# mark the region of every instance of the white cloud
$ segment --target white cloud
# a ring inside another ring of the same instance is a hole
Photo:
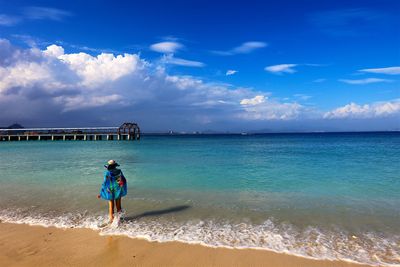
[[[228,76],[236,74],[238,71],[236,70],[227,70],[226,72],[226,76]]]
[[[103,53],[95,57],[85,53],[81,52],[80,53],[70,54],[63,54],[58,56],[58,59],[67,64],[71,70],[72,70],[82,79],[81,84],[84,86],[91,87],[98,86],[106,82],[115,81],[120,78],[129,74],[133,74],[138,69],[143,68],[146,62],[140,59],[138,55],[132,54],[127,54],[114,56],[113,54]],[[54,52],[55,48],[54,47],[49,50]],[[56,53],[60,52],[60,48]]]
[[[9,56],[13,60],[4,62],[7,64],[0,64],[0,101],[4,95],[20,95],[20,98],[28,97],[33,98],[53,99],[53,103],[59,105],[62,110],[67,111],[90,107],[95,107],[118,100],[113,88],[110,92],[103,92],[117,86],[118,80],[129,75],[138,75],[147,64],[136,55],[127,54],[115,56],[111,54],[101,54],[97,56],[92,56],[84,53],[70,54],[65,54],[62,46],[52,45],[42,51],[35,49],[23,50],[15,49],[15,47],[13,52],[9,47]]]
[[[20,22],[20,18],[15,16],[12,16],[4,14],[0,14],[0,25],[3,26],[12,26]]]
[[[302,94],[294,94],[294,97],[299,99],[300,100],[306,101],[307,100],[313,97],[308,95]]]
[[[390,82],[392,81],[387,79],[373,78],[366,78],[364,79],[352,79],[354,80],[346,79],[339,79],[339,81],[349,84],[357,85],[368,84],[375,83],[386,82]]]
[[[254,97],[249,99],[242,99],[240,102],[241,105],[257,105],[265,102],[266,99],[264,95],[258,95]]]
[[[184,90],[186,89],[197,88],[203,85],[203,84],[202,80],[193,78],[194,77],[188,76],[171,76],[167,75],[165,78],[166,81],[171,83],[175,85],[178,89]]]
[[[265,71],[267,71],[276,74],[289,73],[293,73],[297,71],[293,68],[299,65],[297,64],[280,64],[278,65],[274,65],[265,67]]]
[[[257,49],[266,47],[267,45],[265,42],[253,41],[249,42],[246,42],[239,46],[232,49],[232,52],[235,54],[241,54],[249,53]]]
[[[146,129],[227,129],[241,125],[257,125],[257,128],[264,127],[266,121],[279,124],[289,120],[300,121],[313,116],[319,119],[337,117],[349,108],[340,108],[326,114],[312,110],[294,101],[274,99],[268,92],[234,86],[187,75],[173,75],[167,72],[162,61],[148,62],[136,54],[115,55],[107,53],[92,55],[84,53],[70,53],[60,46],[53,44],[42,50],[37,48],[23,49],[13,46],[9,41],[0,39],[0,125],[16,121],[33,126],[55,125],[62,121],[65,126],[88,125],[116,125],[125,120],[136,120]],[[373,110],[372,114],[398,114],[399,102],[392,101],[385,104],[369,104],[367,110]],[[366,109],[363,105],[349,110]],[[304,95],[297,95],[298,99],[309,97]]]
[[[269,66],[265,67],[264,70],[275,74],[292,73],[298,72],[297,71],[295,68],[295,67],[300,66],[319,67],[326,66],[323,64],[306,63],[302,64],[281,64]],[[325,81],[325,79],[318,79],[313,82],[321,82]]]
[[[267,120],[292,120],[297,118],[306,111],[303,106],[297,103],[281,103],[277,101],[267,100],[263,102],[256,105],[245,105],[244,108],[245,112],[238,115],[238,117],[243,119],[250,120],[266,121]]]
[[[324,78],[321,78],[313,80],[314,83],[321,83],[326,81],[326,79]]]
[[[66,17],[70,16],[73,14],[67,11],[55,8],[31,6],[32,7],[26,7],[24,10],[24,14],[28,19],[37,20],[41,20],[46,19],[51,20],[60,21]]]
[[[48,56],[59,57],[63,55],[64,55],[64,48],[60,46],[54,44],[49,46],[44,51],[43,53]]]
[[[225,119],[234,118],[237,114],[245,111],[238,109],[240,100],[255,94],[251,89],[239,88],[230,88],[226,84],[206,82],[202,79],[183,75],[170,75],[166,73],[164,68],[156,62],[151,64],[142,59],[136,54],[115,55],[104,53],[94,56],[84,53],[65,53],[63,46],[51,45],[41,51],[37,49],[21,49],[14,47],[7,41],[1,40],[0,44],[7,55],[0,57],[0,123],[10,118],[19,118],[22,112],[31,121],[35,119],[45,121],[62,116],[67,113],[85,109],[85,116],[94,116],[91,120],[112,117],[120,120],[141,114],[158,127],[169,127],[167,122],[181,123],[184,117],[193,118],[183,125],[196,125],[197,123],[208,122],[224,117]],[[18,112],[12,108],[19,106]],[[214,110],[210,114],[209,107]],[[29,117],[25,111],[29,109]],[[77,121],[85,119],[80,117]]]
[[[45,7],[40,7],[33,6],[29,7],[25,7],[21,15],[17,16],[14,15],[0,14],[0,26],[13,26],[25,20],[47,20],[62,21],[66,17],[72,16],[72,13],[67,11],[55,8]]]
[[[151,50],[161,53],[174,53],[183,48],[184,46],[181,44],[177,42],[167,41],[163,42],[161,42],[153,44],[150,47]]]
[[[372,118],[389,116],[395,114],[400,114],[400,100],[392,100],[394,101],[382,102],[378,102],[371,104],[359,105],[355,103],[351,103],[346,105],[342,107],[337,108],[324,114],[323,117],[331,119],[336,118]]]
[[[226,56],[230,55],[243,54],[247,54],[252,52],[255,50],[266,47],[268,44],[264,42],[256,41],[248,41],[250,42],[245,42],[243,43],[239,46],[233,48],[227,51],[211,51],[215,54],[222,55],[226,55]]]
[[[38,83],[43,83],[43,88],[47,89],[52,87],[50,85],[56,83],[51,74],[51,71],[47,65],[35,62],[22,62],[14,66],[0,67],[0,93],[4,93],[15,88],[24,87],[31,87]]]
[[[364,69],[358,70],[361,72],[373,73],[382,74],[396,75],[400,74],[400,66],[395,66],[395,67],[377,68]]]
[[[196,61],[179,58],[174,57],[173,54],[168,54],[170,55],[164,55],[161,61],[164,63],[169,64],[177,65],[181,66],[194,67],[203,67],[206,65],[202,62]]]

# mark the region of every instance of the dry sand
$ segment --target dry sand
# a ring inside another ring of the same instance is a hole
[[[212,248],[199,245],[191,245],[177,242],[159,243],[119,236],[101,236],[95,231],[87,229],[62,229],[4,223],[0,223],[0,266],[33,266],[37,267],[46,266],[225,266],[229,267],[238,266],[299,266],[310,267],[317,266],[348,267],[367,266],[338,261],[319,261],[261,250]]]

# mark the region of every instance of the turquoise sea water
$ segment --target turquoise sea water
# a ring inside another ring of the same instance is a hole
[[[144,136],[140,142],[122,141],[38,141],[0,142],[0,217],[1,221],[69,227],[84,227],[98,229],[98,225],[107,218],[107,207],[105,201],[96,199],[102,180],[103,166],[108,159],[118,160],[128,181],[128,196],[122,200],[126,218],[118,224],[101,230],[100,234],[120,234],[160,241],[178,241],[215,246],[266,249],[314,258],[350,260],[369,264],[400,265],[400,133],[322,133],[316,134],[219,135],[173,136]]]

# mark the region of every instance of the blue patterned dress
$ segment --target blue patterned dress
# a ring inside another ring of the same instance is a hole
[[[120,198],[126,195],[127,193],[127,182],[121,170],[119,169],[111,169],[113,170],[108,170],[104,172],[104,178],[100,193],[101,198],[107,200],[115,200]]]

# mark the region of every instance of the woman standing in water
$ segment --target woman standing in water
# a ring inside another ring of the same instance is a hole
[[[100,192],[100,194],[98,197],[103,199],[108,200],[109,206],[109,223],[112,223],[114,218],[114,206],[116,206],[117,212],[121,212],[122,208],[121,207],[121,198],[127,194],[127,183],[125,178],[121,170],[116,167],[121,166],[114,160],[110,160],[103,166],[107,169],[104,173],[104,178]]]

